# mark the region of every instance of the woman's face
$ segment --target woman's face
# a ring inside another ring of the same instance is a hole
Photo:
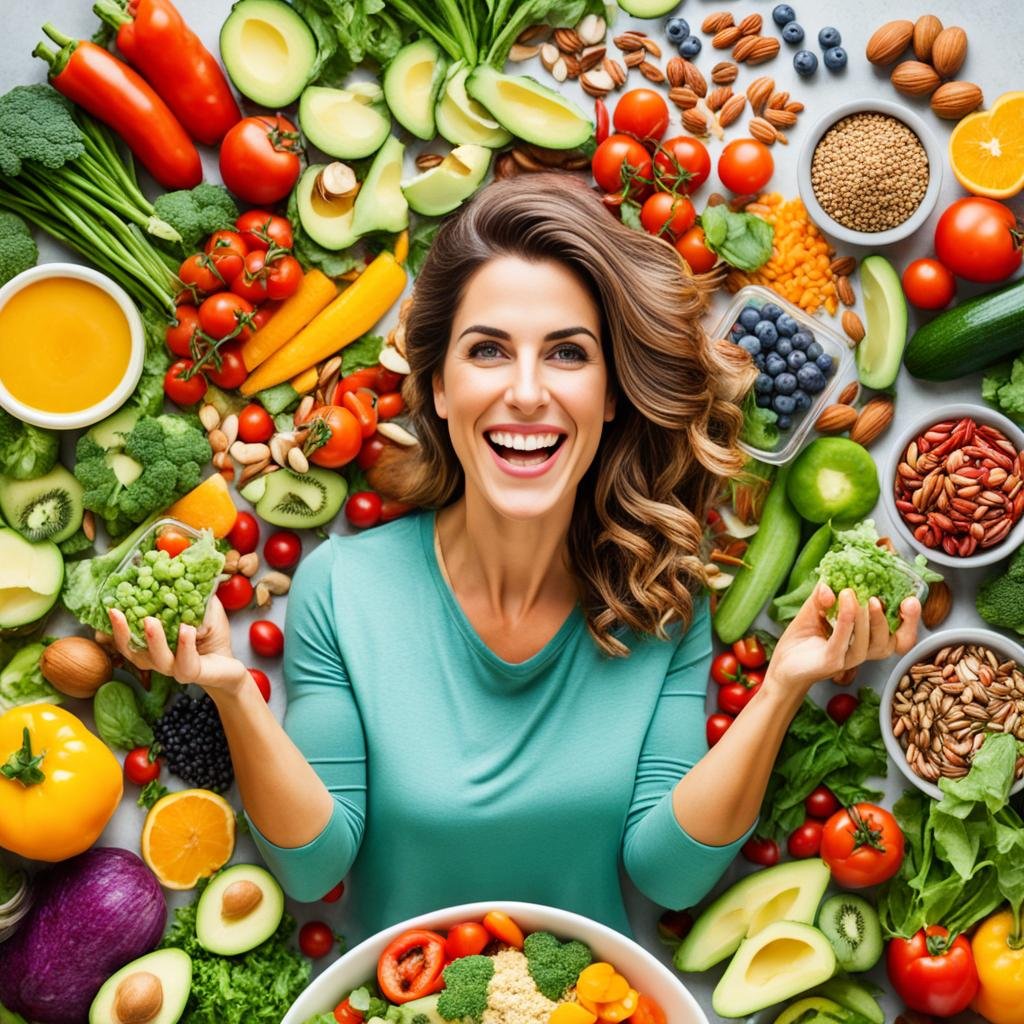
[[[600,340],[600,312],[584,286],[566,266],[554,261],[529,262],[516,257],[500,257],[487,262],[470,278],[455,314],[442,374],[433,381],[437,415],[447,420],[452,444],[465,473],[467,491],[474,488],[499,514],[514,519],[530,519],[573,501],[577,486],[596,454],[604,422],[613,418],[614,404]]]

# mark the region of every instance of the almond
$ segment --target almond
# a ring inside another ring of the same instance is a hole
[[[726,49],[732,47],[740,38],[741,34],[738,26],[729,26],[718,31],[711,40],[711,45],[717,49]]]
[[[703,136],[708,134],[708,120],[706,115],[702,112],[696,109],[685,109],[682,114],[682,123],[684,128],[693,135]]]
[[[643,63],[646,57],[646,52],[642,48],[635,51],[626,52],[623,59],[626,67],[629,68],[637,67],[640,63]]]
[[[953,26],[942,30],[935,38],[932,45],[931,62],[936,72],[943,78],[952,78],[959,71],[965,60],[967,49],[967,35],[961,27]]]
[[[684,66],[685,78],[685,84],[695,92],[700,97],[704,97],[707,92],[707,85],[705,77],[699,69],[691,61],[686,61]]]
[[[850,439],[866,447],[870,445],[887,430],[893,419],[894,413],[894,404],[891,399],[884,397],[879,397],[871,400],[861,409],[850,432]]]
[[[660,47],[654,40],[649,37],[644,37],[642,40],[642,44],[645,50],[654,58],[659,58],[663,55]]]
[[[737,42],[732,50],[732,56],[735,61],[742,63],[751,55],[757,43],[759,37],[755,36],[743,36]]]
[[[952,592],[945,580],[929,584],[927,596],[923,604],[921,620],[924,626],[929,629],[933,629],[940,625],[948,616],[952,609]]]
[[[788,110],[789,112],[798,114],[804,111],[805,107],[803,103],[798,101],[792,101],[785,104],[784,109]]]
[[[564,54],[574,54],[582,50],[584,45],[582,40],[578,34],[572,29],[566,28],[556,28],[553,34],[553,41],[556,47]]]
[[[613,38],[613,42],[621,51],[625,53],[643,50],[643,36],[632,32],[628,32],[619,35]]]
[[[968,82],[954,81],[943,84],[931,96],[931,108],[935,114],[945,119],[958,120],[977,108],[983,101],[983,93],[979,86]]]
[[[860,390],[860,386],[859,381],[855,380],[847,384],[840,393],[837,399],[838,403],[852,406],[858,397]]]
[[[857,300],[848,276],[841,275],[836,278],[836,287],[838,296],[841,302],[846,306],[853,306]]]
[[[848,308],[842,313],[841,322],[844,331],[848,337],[855,345],[862,341],[866,333],[864,325],[858,314]]]
[[[775,90],[774,80],[768,76],[761,76],[749,84],[746,90],[746,95],[755,114],[759,114]]]
[[[605,57],[601,64],[601,68],[608,76],[612,81],[614,88],[619,88],[626,82],[628,73],[625,67],[618,61],[612,58]]]
[[[900,93],[910,96],[930,95],[940,86],[940,79],[933,67],[929,64],[914,60],[900,62],[893,70],[890,77],[891,83]]]
[[[616,87],[616,81],[606,69],[593,69],[580,75],[579,80],[581,87],[590,95],[596,98],[601,98]]]
[[[659,84],[665,81],[665,75],[657,65],[649,61],[643,61],[637,68],[647,80],[655,84]]]
[[[722,86],[716,88],[710,92],[706,100],[706,104],[709,110],[714,111],[720,110],[724,105],[733,95],[733,89],[729,86]]]
[[[728,61],[721,61],[712,68],[711,75],[712,82],[718,85],[732,84],[736,79],[738,75],[738,69],[735,63]]]
[[[586,72],[600,65],[606,57],[606,50],[605,46],[595,45],[585,48],[582,52],[579,58],[580,72]]]
[[[588,14],[580,21],[575,30],[585,46],[600,44],[605,38],[607,27],[605,19],[593,14]]]
[[[914,53],[918,61],[929,62],[932,56],[933,45],[936,38],[943,30],[942,22],[935,16],[930,14],[921,16],[915,23],[912,40]]]
[[[841,404],[833,404],[824,409],[815,423],[815,430],[820,433],[827,434],[843,433],[849,430],[857,420],[857,412],[852,406]]]
[[[866,57],[869,62],[878,65],[886,65],[896,60],[903,52],[911,41],[914,31],[914,23],[908,20],[895,20],[885,24],[875,31],[869,40],[866,49]]]
[[[776,128],[782,128],[795,126],[797,122],[797,115],[783,109],[767,108],[764,112],[764,118]]]
[[[754,117],[748,124],[748,129],[752,137],[766,145],[773,145],[776,140],[776,129],[765,119],[761,117]]]
[[[774,108],[781,109],[785,108],[789,100],[790,95],[788,91],[773,91],[769,97],[766,106],[770,108]]]
[[[665,70],[666,77],[671,88],[679,87],[685,83],[685,62],[683,58],[677,56],[671,58],[666,65]]]
[[[694,108],[697,104],[700,98],[695,91],[688,87],[677,87],[669,90],[668,97],[674,104],[684,111]]]
[[[721,127],[726,127],[734,123],[740,117],[744,110],[746,105],[747,99],[744,94],[735,94],[728,99],[723,105],[718,115],[719,123]]]
[[[508,59],[513,62],[521,62],[531,59],[539,53],[540,49],[540,45],[529,45],[516,43],[511,48],[508,55]]]
[[[728,12],[719,12],[707,16],[702,23],[701,30],[706,34],[712,34],[716,33],[722,29],[733,25],[734,20],[732,14]]]
[[[418,155],[415,159],[415,164],[418,170],[425,171],[440,165],[444,159],[442,155],[434,153],[425,152]]]
[[[779,40],[771,37],[757,37],[756,44],[746,60],[747,64],[752,66],[766,62],[774,58],[779,52],[780,48],[780,44]]]
[[[763,23],[762,14],[756,13],[747,16],[742,19],[738,26],[742,35],[744,36],[760,34]]]

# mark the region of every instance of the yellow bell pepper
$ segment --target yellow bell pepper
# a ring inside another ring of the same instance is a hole
[[[981,985],[971,1007],[993,1024],[1024,1024],[1024,946],[1014,949],[1010,944],[1014,924],[1013,915],[1008,909],[988,917],[978,928],[971,942],[973,956]]]
[[[109,749],[70,712],[50,704],[41,703],[13,708],[0,717],[0,847],[24,857],[55,863],[88,849],[98,838],[117,807],[123,792],[122,767]]]

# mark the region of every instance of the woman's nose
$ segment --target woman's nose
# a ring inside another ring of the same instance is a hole
[[[539,360],[528,357],[521,357],[516,360],[512,369],[513,376],[506,392],[506,403],[525,412],[530,412],[546,404],[549,400],[548,392],[543,380],[543,367]]]

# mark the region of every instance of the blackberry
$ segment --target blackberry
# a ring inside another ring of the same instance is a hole
[[[230,787],[234,778],[233,768],[224,732],[214,702],[205,694],[195,698],[183,694],[154,725],[154,736],[161,746],[161,755],[166,760],[169,770],[191,786],[221,793]]]

